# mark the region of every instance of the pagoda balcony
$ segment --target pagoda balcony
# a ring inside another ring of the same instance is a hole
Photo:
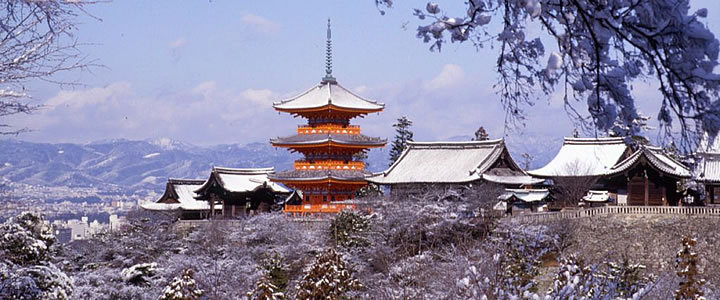
[[[349,162],[329,160],[324,160],[322,161],[317,161],[313,162],[305,161],[294,161],[294,169],[297,170],[364,170],[364,163],[357,161],[349,161]]]
[[[313,204],[291,205],[285,205],[283,211],[285,213],[298,214],[302,215],[304,214],[327,213],[338,213],[344,209],[355,209],[356,205],[352,204],[337,204],[330,203],[326,204]]]
[[[361,132],[360,126],[356,125],[346,125],[346,126],[334,124],[326,124],[322,125],[314,126],[302,125],[298,125],[297,130],[297,134],[325,134],[329,133],[342,134],[360,134]]]

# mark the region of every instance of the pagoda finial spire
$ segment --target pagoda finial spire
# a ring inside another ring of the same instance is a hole
[[[335,82],[335,78],[332,75],[332,50],[331,31],[331,27],[330,18],[328,18],[327,32],[326,51],[326,66],[325,71],[326,73],[322,81],[325,82]]]

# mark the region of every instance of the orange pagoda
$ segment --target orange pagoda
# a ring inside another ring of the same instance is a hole
[[[284,212],[303,215],[318,213],[335,213],[345,208],[354,208],[353,204],[347,203],[353,198],[355,191],[367,184],[365,177],[371,173],[364,169],[364,162],[353,159],[355,155],[365,152],[372,148],[384,147],[386,139],[362,135],[360,127],[349,123],[351,119],[383,110],[384,105],[361,97],[351,92],[339,84],[332,74],[332,52],[330,24],[328,19],[326,61],[326,73],[319,84],[299,95],[273,104],[276,111],[290,113],[295,117],[299,116],[308,120],[307,124],[298,126],[296,134],[291,136],[270,139],[272,146],[288,148],[292,152],[298,152],[304,154],[304,159],[295,161],[293,169],[271,175],[269,179],[301,191],[285,204]]]

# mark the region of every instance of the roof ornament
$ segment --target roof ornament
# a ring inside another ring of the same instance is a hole
[[[325,71],[326,73],[322,80],[323,83],[333,82],[332,83],[336,82],[336,80],[332,75],[332,50],[331,33],[331,29],[330,18],[328,18],[328,22],[326,48],[326,66]]]

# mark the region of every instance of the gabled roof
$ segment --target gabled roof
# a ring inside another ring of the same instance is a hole
[[[646,161],[656,169],[667,175],[683,178],[688,178],[692,176],[689,169],[681,163],[664,153],[663,149],[656,147],[642,146],[631,155],[613,167],[606,175],[612,175],[621,173],[635,166],[639,161]]]
[[[368,181],[380,184],[428,183],[466,183],[481,179],[483,174],[504,154],[508,156],[512,169],[519,171],[520,169],[512,161],[502,139],[483,141],[451,142],[409,142],[407,148],[390,168],[383,172],[368,178]]]
[[[274,168],[230,168],[214,167],[208,180],[200,187],[195,191],[197,194],[202,195],[215,184],[219,185],[220,187],[228,192],[240,193],[247,192],[252,192],[260,189],[267,188],[274,192],[289,193],[290,190],[279,184],[269,181],[268,176],[274,173]]]
[[[210,210],[210,206],[207,201],[203,201],[195,199],[196,195],[195,190],[201,187],[206,180],[182,179],[169,179],[166,185],[166,189],[162,197],[157,202],[141,204],[141,207],[148,210],[160,211],[183,210],[193,211],[196,210]]]
[[[720,153],[698,153],[698,161],[696,165],[695,172],[695,179],[701,182],[716,183],[720,183]]]
[[[603,175],[610,171],[613,166],[622,160],[625,154],[629,151],[629,147],[625,144],[623,138],[565,138],[563,145],[557,155],[545,167],[527,172],[532,175],[544,177],[567,176],[598,176]]]
[[[371,137],[360,134],[345,134],[323,133],[321,134],[301,134],[285,137],[280,137],[270,140],[273,145],[314,145],[319,144],[334,143],[346,145],[361,145],[375,147],[380,147],[385,145],[387,141],[386,139]]]
[[[538,202],[543,201],[549,198],[550,194],[549,189],[506,189],[504,193],[497,197],[500,200],[507,201],[511,199],[515,200],[519,200],[525,202]]]
[[[278,102],[273,103],[273,107],[278,110],[290,112],[294,111],[318,109],[322,108],[331,107],[343,109],[371,112],[379,111],[383,109],[384,105],[375,101],[363,98],[353,93],[334,81],[324,81],[314,87],[297,96]]]

